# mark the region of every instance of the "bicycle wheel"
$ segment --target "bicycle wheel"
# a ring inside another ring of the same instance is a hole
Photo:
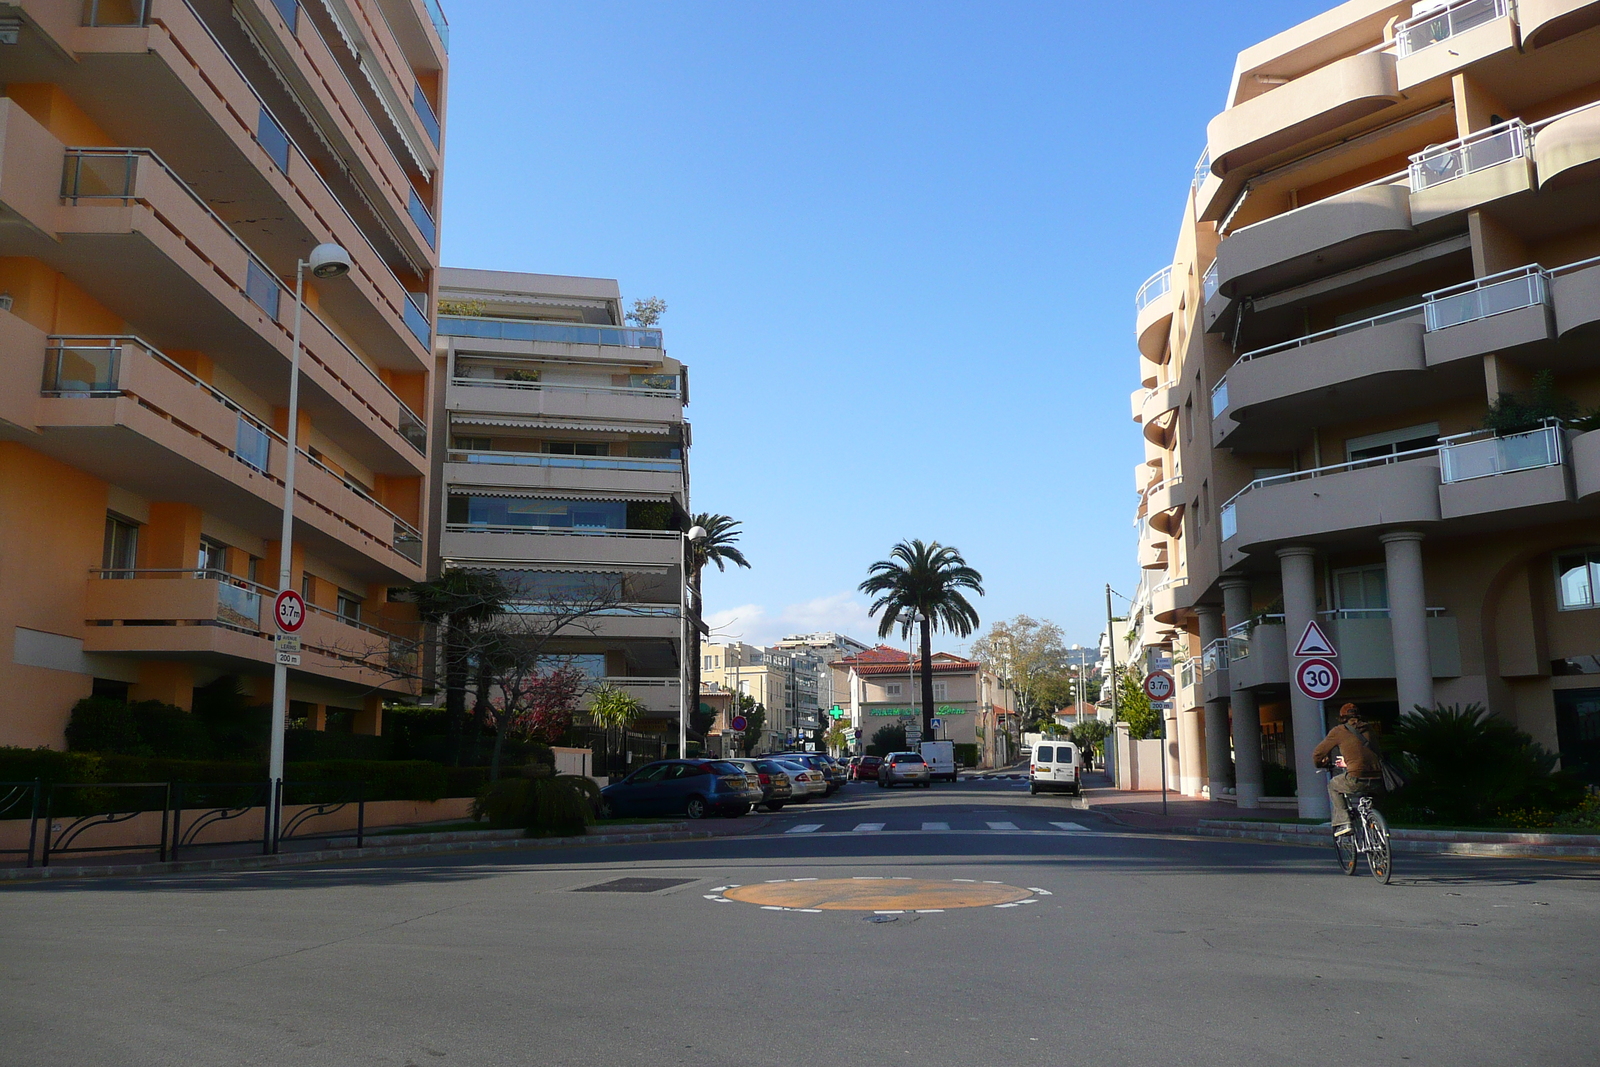
[[[1357,852],[1356,835],[1352,833],[1341,836],[1334,836],[1333,842],[1339,866],[1346,875],[1354,875],[1357,867]]]
[[[1382,815],[1376,811],[1371,811],[1367,826],[1370,850],[1365,853],[1368,868],[1373,877],[1384,884],[1389,884],[1392,873],[1392,862],[1390,840],[1387,824]]]

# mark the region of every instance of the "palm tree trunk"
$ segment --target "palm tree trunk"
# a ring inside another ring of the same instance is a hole
[[[922,712],[922,737],[926,740],[933,740],[932,721],[934,710],[934,686],[931,674],[931,624],[924,611],[920,624]]]
[[[701,684],[701,646],[700,621],[702,604],[701,587],[701,572],[699,568],[691,568],[689,578],[689,616],[687,620],[687,645],[683,653],[687,659],[686,683],[688,688],[683,697],[691,715],[699,710],[699,695]]]

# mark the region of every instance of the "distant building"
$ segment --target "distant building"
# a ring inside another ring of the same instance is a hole
[[[1018,710],[1014,692],[977,662],[951,653],[936,653],[931,659],[936,717],[940,723],[934,738],[976,747],[975,755],[979,766],[990,767],[1004,764],[1011,753],[1005,731]],[[911,659],[905,651],[881,645],[833,662],[835,691],[847,695],[850,727],[860,732],[855,748],[859,753],[885,725],[908,724],[921,718],[921,662]]]

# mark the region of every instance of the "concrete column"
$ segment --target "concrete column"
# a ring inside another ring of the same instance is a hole
[[[1213,799],[1220,798],[1230,784],[1228,770],[1231,759],[1228,729],[1228,704],[1225,698],[1206,702],[1203,713],[1203,731],[1206,759],[1206,769],[1210,794]],[[1199,638],[1202,649],[1224,636],[1222,612],[1216,605],[1197,605],[1195,609],[1199,627]]]
[[[1187,796],[1199,796],[1204,780],[1202,760],[1202,712],[1198,709],[1185,709],[1178,714],[1178,744],[1180,791]]]
[[[1428,642],[1421,543],[1423,535],[1416,531],[1394,531],[1379,537],[1385,548],[1387,586],[1398,697],[1401,714],[1412,714],[1417,705],[1430,710],[1435,702]]]
[[[1231,732],[1235,773],[1235,793],[1237,807],[1241,809],[1259,809],[1262,793],[1262,777],[1260,751],[1260,726],[1256,695],[1252,690],[1234,688],[1230,696]],[[1229,627],[1245,622],[1251,617],[1252,607],[1249,580],[1241,575],[1222,580],[1225,620]]]
[[[1299,817],[1327,819],[1330,813],[1325,785],[1312,760],[1312,752],[1326,733],[1321,702],[1307,697],[1294,686],[1291,679],[1290,691],[1293,727],[1293,762],[1297,780]],[[1299,661],[1292,655],[1295,645],[1316,613],[1315,550],[1308,546],[1288,546],[1277,551],[1281,570],[1285,616],[1285,634],[1290,646],[1289,668],[1291,675]]]

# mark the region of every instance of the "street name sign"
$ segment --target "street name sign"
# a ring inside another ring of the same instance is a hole
[[[291,666],[299,666],[301,662],[301,639],[297,636],[286,634],[280,634],[275,636],[275,662],[280,665]]]
[[[1322,701],[1331,698],[1339,689],[1341,682],[1341,676],[1335,662],[1320,657],[1303,660],[1296,668],[1294,678],[1296,686],[1302,693],[1311,699]]]

